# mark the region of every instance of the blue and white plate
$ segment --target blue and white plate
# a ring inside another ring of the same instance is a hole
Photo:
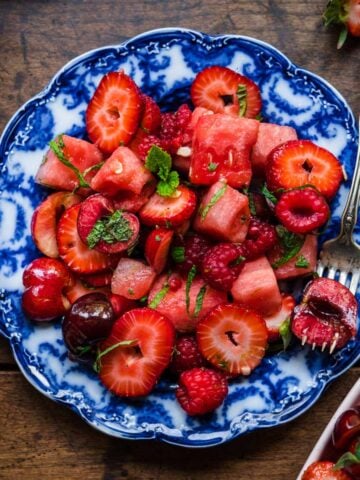
[[[222,443],[250,431],[287,422],[301,414],[313,405],[329,382],[347,370],[360,356],[360,342],[356,339],[332,356],[295,345],[289,351],[268,356],[249,378],[242,378],[232,384],[226,401],[215,413],[199,419],[186,416],[174,399],[174,387],[163,381],[149,397],[133,401],[117,398],[102,387],[95,373],[67,359],[59,324],[40,326],[29,322],[22,313],[20,304],[22,287],[21,277],[24,267],[39,254],[31,240],[30,223],[33,210],[48,193],[34,182],[34,176],[51,139],[62,133],[85,137],[84,114],[86,106],[102,76],[107,72],[121,68],[131,75],[144,92],[154,97],[164,109],[174,109],[189,98],[189,87],[197,72],[212,63],[227,66],[252,78],[260,87],[263,100],[263,116],[266,121],[294,126],[300,137],[310,139],[333,152],[343,163],[348,179],[352,177],[358,134],[350,108],[340,94],[323,79],[296,66],[275,48],[258,40],[232,35],[214,37],[184,29],[162,29],[143,34],[119,45],[97,49],[75,59],[62,68],[43,91],[20,108],[7,125],[0,142],[1,173],[0,180],[0,331],[10,342],[16,359],[26,378],[45,395],[70,407],[95,428],[115,437],[135,439],[158,439],[181,446],[203,447]],[[326,236],[333,236],[338,229],[340,215],[350,184],[346,181],[333,204],[333,217]]]

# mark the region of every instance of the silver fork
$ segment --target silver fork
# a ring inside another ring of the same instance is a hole
[[[354,172],[350,190],[341,219],[341,226],[339,235],[335,238],[324,242],[317,266],[317,272],[319,276],[326,276],[331,279],[334,279],[338,271],[339,273],[338,282],[349,286],[350,291],[355,294],[357,290],[360,278],[360,246],[353,240],[353,233],[357,220],[360,195],[360,142],[358,142],[358,148]],[[359,118],[359,131],[360,129],[360,116]]]

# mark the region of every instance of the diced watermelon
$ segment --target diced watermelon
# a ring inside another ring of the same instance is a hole
[[[249,186],[252,174],[250,158],[251,149],[256,142],[259,125],[258,120],[242,118],[219,113],[211,115],[202,115],[195,127],[192,145],[192,154],[189,175],[191,183],[199,185],[210,185],[221,179],[226,179],[230,186],[237,188]]]
[[[122,191],[129,191],[134,193],[140,195],[143,188],[146,184],[151,182],[155,179],[138,157],[127,147],[122,146],[117,148],[107,160],[91,181],[91,187],[96,191],[111,196],[115,196]]]
[[[78,187],[79,183],[77,176],[73,170],[61,162],[53,151],[49,149],[44,158],[43,162],[40,166],[35,178],[36,183],[58,190],[73,191]],[[62,139],[64,143],[63,153],[68,160],[82,173],[103,161],[103,155],[96,145],[90,143],[84,140],[76,138],[66,135],[62,135]],[[90,182],[91,178],[95,175],[96,170],[92,169],[85,176],[87,182]]]
[[[303,245],[297,255],[284,264],[274,269],[277,280],[285,280],[306,275],[315,271],[317,260],[317,236],[309,233],[306,237]],[[281,249],[279,245],[276,245],[268,254],[268,258],[271,264],[274,264],[282,255]]]
[[[219,240],[229,241],[238,243],[243,242],[246,236],[250,219],[250,213],[248,197],[223,182],[219,181],[210,187],[203,197],[200,207],[194,220],[193,227],[197,232],[207,235]],[[220,195],[220,190],[224,192],[214,203],[214,198]]]
[[[246,305],[250,308],[256,310],[263,316],[269,316],[279,311],[282,303],[282,298],[274,272],[267,258],[264,256],[250,262],[246,262],[240,274],[234,283],[231,292],[235,301]]]
[[[257,175],[264,175],[268,154],[277,146],[289,140],[296,140],[298,137],[295,129],[288,126],[282,126],[274,124],[264,123],[260,123],[257,140],[252,150],[251,161],[254,172]]]
[[[154,308],[160,313],[164,315],[171,320],[176,330],[182,332],[195,330],[194,329],[198,321],[205,316],[217,305],[227,301],[227,297],[226,292],[221,292],[216,290],[209,286],[205,286],[205,281],[198,276],[193,280],[190,287],[188,297],[189,307],[187,310],[186,301],[187,296],[186,291],[186,280],[176,273],[176,288],[166,286],[172,283],[167,274],[159,276],[150,292],[148,300],[148,305]],[[202,302],[198,301],[201,296],[200,290],[205,287],[205,293]],[[160,291],[164,292],[159,301],[155,300]],[[199,312],[195,315],[196,304],[198,305]]]
[[[143,261],[127,258],[121,258],[114,272],[111,284],[111,289],[112,293],[123,296],[128,299],[138,300],[147,295],[156,277],[156,272],[149,266],[142,262]]]

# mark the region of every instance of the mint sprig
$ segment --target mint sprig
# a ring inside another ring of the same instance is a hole
[[[124,217],[122,211],[116,210],[113,214],[98,220],[87,237],[87,244],[90,249],[94,248],[101,240],[109,244],[112,244],[116,242],[126,242],[132,237],[133,231],[130,226],[130,222]]]
[[[135,340],[124,340],[112,345],[103,351],[99,350],[98,351],[96,359],[93,365],[95,372],[99,373],[101,369],[101,361],[102,357],[106,355],[115,349],[123,347],[130,347],[135,346],[138,344],[138,340],[134,339]]]
[[[283,265],[297,255],[301,249],[305,241],[305,237],[288,231],[286,228],[279,224],[276,228],[277,234],[279,238],[281,247],[283,252],[281,257],[272,264],[272,268],[276,269]]]
[[[146,157],[145,166],[149,171],[157,175],[159,179],[156,190],[159,195],[167,197],[173,195],[179,185],[180,181],[178,172],[174,170],[171,170],[172,164],[171,156],[165,151],[156,145],[152,145]]]
[[[193,281],[196,275],[197,271],[196,267],[197,266],[193,265],[190,270],[186,281],[186,287],[185,291],[186,299],[186,310],[189,316],[190,316],[190,311],[189,313],[190,305],[190,289]]]
[[[199,211],[201,219],[201,221],[203,221],[210,210],[219,200],[224,194],[228,185],[225,182],[222,187],[215,193],[207,204],[202,207]]]
[[[148,307],[152,309],[156,309],[156,308],[160,303],[166,295],[168,292],[170,287],[167,281],[166,281],[160,290],[154,297],[152,301],[149,303]]]

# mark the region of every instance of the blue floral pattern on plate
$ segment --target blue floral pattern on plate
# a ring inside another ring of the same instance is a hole
[[[30,226],[32,212],[48,192],[34,183],[34,176],[51,139],[62,132],[86,139],[84,116],[86,106],[103,74],[112,70],[124,69],[146,93],[154,97],[164,109],[171,110],[189,99],[189,87],[195,75],[207,65],[216,64],[227,66],[252,78],[260,87],[263,100],[263,116],[265,121],[294,126],[300,138],[307,138],[327,148],[340,158],[348,178],[352,175],[358,136],[352,112],[340,94],[323,79],[296,66],[275,48],[258,40],[234,35],[212,36],[184,29],[162,29],[145,33],[120,45],[101,48],[78,57],[61,69],[44,90],[24,105],[9,122],[0,140],[1,175],[0,180],[0,332],[9,339],[16,359],[25,377],[45,395],[70,407],[91,425],[107,434],[122,438],[141,439],[155,438],[181,446],[204,447],[219,444],[256,429],[278,425],[293,419],[308,409],[317,399],[328,383],[345,371],[360,358],[359,339],[353,340],[343,349],[332,356],[295,345],[289,351],[267,356],[249,378],[242,378],[232,383],[228,397],[217,411],[203,418],[187,417],[174,400],[174,385],[162,380],[152,394],[144,399],[126,400],[115,397],[103,388],[94,372],[69,360],[62,340],[60,324],[36,325],[28,321],[21,312],[22,270],[31,260],[39,255],[31,239]],[[349,186],[349,179],[344,184],[332,205],[332,220],[323,238],[334,236],[339,226],[339,218]]]

